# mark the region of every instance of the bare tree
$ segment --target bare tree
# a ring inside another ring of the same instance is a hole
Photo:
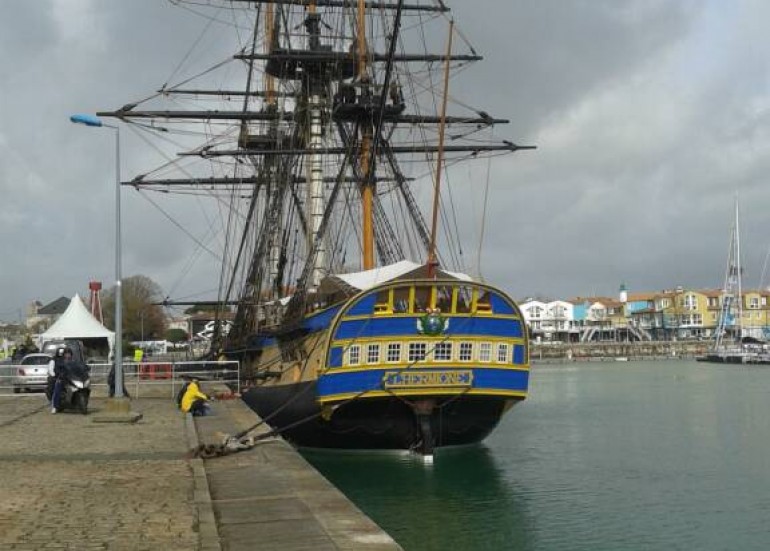
[[[162,291],[159,285],[144,275],[137,275],[122,279],[122,300],[123,304],[122,317],[122,326],[125,340],[133,341],[146,340],[158,340],[165,338],[166,322],[166,317],[161,306],[156,304],[162,300]],[[114,286],[104,294],[102,302],[106,326],[114,330]]]

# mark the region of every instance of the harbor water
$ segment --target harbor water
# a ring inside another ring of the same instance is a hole
[[[438,452],[431,466],[413,456],[363,453],[306,452],[306,458],[408,551],[448,549],[455,551],[489,549],[514,550],[634,550],[638,549],[765,550],[770,546],[770,366],[745,367],[678,360],[535,365],[532,369],[529,399],[506,415],[497,430],[482,445]]]

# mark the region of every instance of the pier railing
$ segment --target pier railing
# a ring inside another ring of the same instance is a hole
[[[167,396],[174,398],[183,384],[191,378],[198,378],[204,386],[208,381],[227,385],[233,393],[240,393],[241,387],[240,368],[239,361],[191,361],[123,362],[125,388],[133,398],[144,397],[162,397]],[[40,396],[40,392],[45,388],[44,381],[30,386],[38,392],[25,392],[26,386],[18,370],[24,366],[12,364],[0,365],[0,396]],[[91,387],[95,393],[106,394],[109,386],[108,379],[112,363],[94,363],[89,365],[91,378]]]

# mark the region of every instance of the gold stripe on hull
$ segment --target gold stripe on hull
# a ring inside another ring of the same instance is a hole
[[[421,389],[388,391],[374,390],[355,393],[348,393],[328,395],[318,398],[318,402],[322,404],[355,398],[360,399],[399,396],[436,396],[440,395],[451,396],[465,395],[474,396],[489,396],[515,398],[525,399],[527,396],[527,392],[490,389],[456,389],[439,388],[435,389]]]

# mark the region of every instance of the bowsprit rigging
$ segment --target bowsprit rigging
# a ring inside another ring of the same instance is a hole
[[[203,190],[228,208],[218,303],[223,311],[235,304],[235,317],[231,329],[215,333],[212,349],[241,360],[251,384],[243,399],[284,436],[299,445],[322,447],[416,449],[428,455],[437,447],[478,441],[490,433],[504,412],[527,396],[529,367],[528,339],[519,308],[504,292],[448,268],[442,260],[456,256],[441,249],[437,225],[442,199],[440,177],[449,163],[535,148],[492,139],[491,128],[509,121],[449,99],[449,75],[483,58],[470,46],[454,51],[452,39],[457,33],[445,2],[339,0],[195,1],[196,10],[230,10],[235,35],[250,29],[246,43],[235,49],[229,61],[177,83],[166,83],[152,97],[97,115],[116,118],[148,136],[162,137],[177,148],[164,164],[125,183],[145,192],[188,193]],[[428,39],[445,36],[450,27],[444,53],[429,50]],[[432,186],[432,208],[426,217],[420,199]],[[447,131],[452,145],[443,143]]]

